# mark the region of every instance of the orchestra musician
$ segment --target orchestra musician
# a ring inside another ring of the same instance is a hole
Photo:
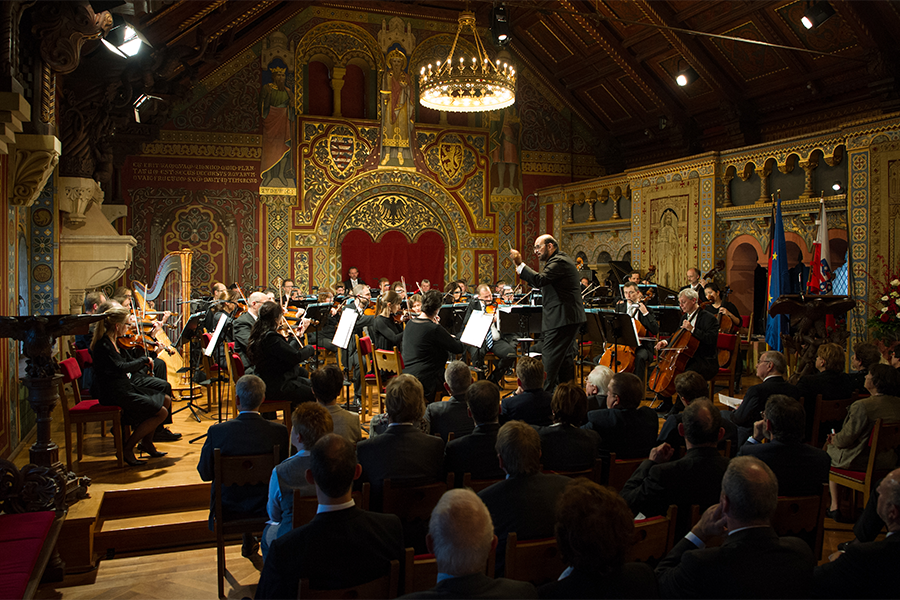
[[[346,292],[345,286],[343,282],[336,282],[333,289],[335,296],[344,296]]]
[[[615,308],[616,312],[626,314],[639,321],[650,335],[656,335],[659,331],[659,326],[653,313],[645,305],[637,284],[629,278],[622,288],[626,300],[618,303]],[[643,342],[635,351],[634,372],[643,382],[647,366],[652,358],[653,346],[652,342]]]
[[[414,317],[421,313],[421,307],[423,299],[423,294],[414,294],[408,298],[409,313],[410,317]]]
[[[356,286],[361,285],[366,285],[359,275],[359,270],[355,267],[350,267],[348,270],[348,279],[343,282],[343,286],[346,292],[351,292]]]
[[[725,300],[722,292],[715,283],[707,283],[704,289],[705,297],[709,303],[704,309],[711,313],[718,319],[722,317],[726,317],[731,320],[732,324],[731,330],[735,331],[742,326],[742,319],[739,310],[733,303]]]
[[[399,297],[401,302],[407,300],[407,292],[405,286],[402,281],[397,281],[392,284],[391,288]]]
[[[327,350],[336,352],[339,348],[332,343],[340,318],[340,309],[333,306],[325,322],[314,328],[310,329],[307,334],[307,338],[310,344]],[[324,287],[319,289],[317,296],[317,300],[319,304],[334,302],[335,294],[331,288]]]
[[[510,343],[508,339],[501,335],[499,328],[499,311],[493,303],[493,297],[490,287],[486,284],[481,284],[476,287],[476,296],[469,304],[463,320],[463,329],[467,325],[471,316],[474,311],[489,312],[493,311],[494,319],[482,344],[478,349],[470,349],[473,355],[473,365],[484,372],[484,359],[488,352],[492,352],[500,360],[488,379],[499,385],[503,377],[516,360],[516,352],[515,345]]]
[[[432,289],[430,280],[426,279],[422,279],[419,283],[419,295],[423,295]]]
[[[395,320],[395,316],[400,312],[401,298],[395,291],[389,291],[377,302],[381,309],[375,317],[370,332],[375,349],[391,351],[396,347],[401,348],[404,330],[402,323]]]
[[[365,314],[366,310],[371,302],[371,290],[366,284],[359,284],[351,290],[352,299],[348,300],[347,306],[353,309],[358,314],[351,337],[354,335],[362,337],[364,333],[364,328],[371,327],[374,322],[374,316]],[[360,403],[362,384],[357,353],[356,344],[351,342],[346,350],[347,356],[346,364],[352,374],[356,402]]]
[[[282,284],[282,291],[280,303],[284,306],[293,301],[301,300],[299,290],[292,279],[285,279]]]
[[[450,285],[449,289],[445,296],[446,302],[448,303],[455,304],[463,301],[462,297],[463,293],[462,288],[458,282],[454,281]]]
[[[302,402],[315,401],[307,371],[299,364],[314,355],[314,348],[308,345],[301,347],[297,337],[291,335],[289,340],[278,330],[285,322],[283,308],[276,302],[265,302],[259,309],[258,317],[251,331],[247,348],[247,354],[251,364],[255,367],[255,372],[266,384],[266,398],[271,401],[290,401],[292,406]],[[298,336],[302,336],[309,323],[309,319],[302,319]]]
[[[686,271],[687,285],[683,286],[679,291],[687,289],[691,289],[697,293],[698,297],[704,297],[704,293],[703,289],[707,281],[701,279],[701,272],[695,267],[691,267]]]
[[[637,284],[641,284],[641,276],[639,271],[635,270],[628,274],[626,280],[633,283]]]
[[[465,348],[462,342],[451,335],[439,322],[438,312],[442,304],[443,294],[436,290],[432,290],[424,295],[421,314],[408,322],[403,336],[402,351],[404,362],[404,374],[414,375],[422,383],[426,403],[433,401],[438,390],[442,389],[444,368],[449,353],[458,354],[463,352]]]
[[[575,341],[581,325],[586,319],[577,269],[573,260],[559,250],[558,242],[549,233],[536,238],[533,249],[535,254],[544,265],[540,273],[533,270],[524,263],[520,252],[511,248],[510,255],[521,278],[534,287],[540,287],[543,296],[542,343],[542,360],[546,375],[544,388],[551,394],[559,382],[572,380],[575,375]]]
[[[262,292],[253,292],[247,299],[247,310],[234,321],[233,326],[234,349],[240,358],[245,368],[245,373],[253,374],[253,368],[249,360],[247,352],[251,331],[258,318],[259,310],[264,303],[270,301],[266,293]]]

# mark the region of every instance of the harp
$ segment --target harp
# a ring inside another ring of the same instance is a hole
[[[180,331],[190,317],[191,277],[192,251],[187,248],[168,254],[162,259],[151,287],[139,282],[133,282],[136,308],[143,313],[155,311],[160,312],[169,311],[173,315],[169,322],[175,326],[175,331]],[[174,391],[183,397],[190,393],[189,369],[184,369],[185,365],[190,365],[190,348],[184,343],[181,349],[177,349],[172,355],[165,351],[160,352],[159,357],[167,364],[167,378]],[[165,348],[171,346],[171,341],[162,329],[156,336]],[[147,307],[150,302],[154,303],[152,311]]]

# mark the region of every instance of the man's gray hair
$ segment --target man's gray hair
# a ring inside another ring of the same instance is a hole
[[[887,502],[900,508],[900,469],[896,469],[888,475],[881,484],[882,490],[887,492],[882,494]]]
[[[763,353],[760,360],[766,360],[771,362],[774,370],[780,374],[784,374],[787,369],[787,363],[784,355],[778,351],[771,350]]]
[[[600,395],[607,395],[608,385],[614,374],[612,370],[608,367],[603,365],[598,365],[590,372],[587,378],[591,384],[598,388]]]
[[[439,572],[458,577],[483,572],[490,552],[494,534],[494,529],[490,513],[480,498],[471,489],[453,489],[444,493],[432,512],[429,524],[429,531],[433,544],[433,549]]]
[[[472,375],[468,366],[462,361],[454,360],[447,365],[444,375],[444,380],[450,389],[450,393],[455,397],[464,394],[472,383]]]
[[[366,285],[362,284],[357,284],[359,285],[354,286],[352,290],[352,294],[354,295],[358,295],[370,288]]]
[[[778,485],[777,478],[769,466],[755,457],[743,456],[731,459],[722,481],[722,492],[730,501],[730,514],[741,523],[769,522],[777,509]]]
[[[266,386],[265,382],[257,376],[248,374],[241,377],[235,384],[235,392],[241,411],[256,411],[265,399]]]
[[[695,300],[699,300],[699,296],[695,289],[687,288],[680,291],[678,295],[679,299],[683,298],[687,298]]]

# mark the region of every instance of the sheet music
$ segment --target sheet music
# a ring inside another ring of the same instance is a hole
[[[739,407],[742,402],[742,399],[732,397],[719,393],[719,402],[731,408],[736,409]]]
[[[357,320],[359,315],[354,309],[347,307],[342,314],[339,323],[332,341],[334,345],[346,350]]]
[[[480,311],[473,311],[467,324],[460,338],[463,343],[479,348],[483,345],[494,317],[494,315]]]
[[[219,315],[215,330],[208,345],[203,352],[205,356],[210,357],[212,354],[227,321],[227,317],[225,313],[219,313]]]

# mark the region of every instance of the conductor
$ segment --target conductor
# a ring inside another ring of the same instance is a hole
[[[581,325],[586,319],[580,288],[579,275],[574,261],[559,250],[558,242],[550,234],[543,234],[536,239],[533,250],[544,266],[539,274],[525,264],[519,251],[511,248],[509,257],[514,261],[518,275],[533,287],[541,289],[543,299],[542,322],[543,349],[542,360],[546,375],[544,389],[552,393],[560,381],[568,381],[575,378],[575,340]]]

